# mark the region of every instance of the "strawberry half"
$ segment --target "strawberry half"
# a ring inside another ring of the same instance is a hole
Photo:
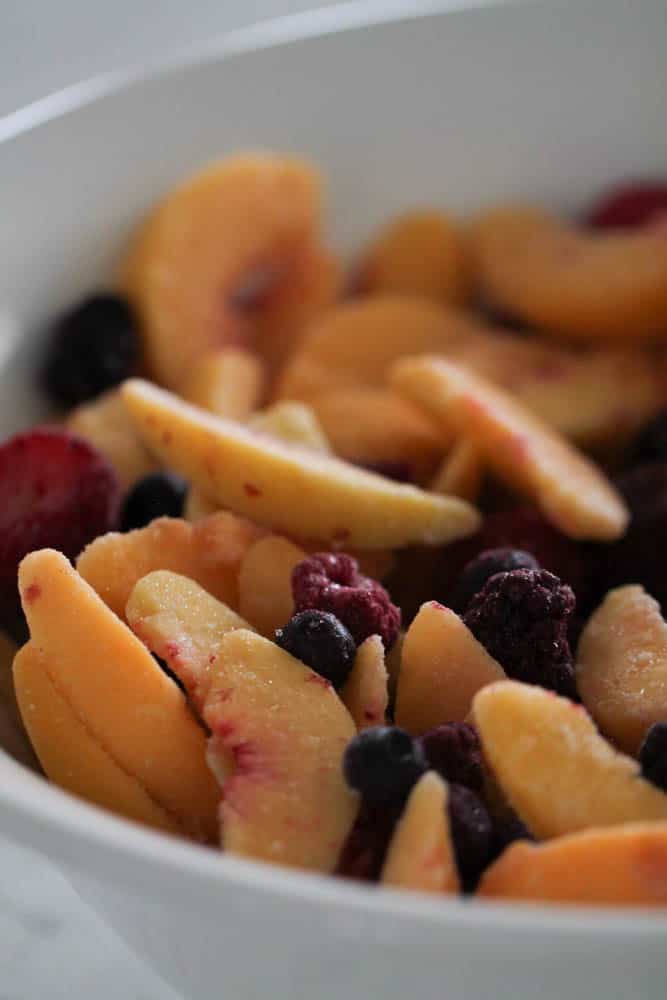
[[[46,547],[56,548],[72,559],[94,538],[116,527],[121,495],[118,480],[109,462],[87,442],[60,429],[39,427],[13,437],[0,446],[0,626],[18,638],[25,633],[17,586],[17,568],[22,558],[33,550]]]
[[[601,197],[594,205],[588,216],[588,224],[596,228],[630,228],[643,226],[661,216],[667,216],[667,182],[645,182],[637,181],[621,185],[611,190]]]

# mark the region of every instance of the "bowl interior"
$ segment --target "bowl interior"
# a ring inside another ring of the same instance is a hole
[[[573,4],[513,4],[439,13],[432,3],[405,16],[383,14],[376,4],[346,5],[338,16],[328,11],[233,35],[148,77],[98,82],[74,89],[0,123],[0,427],[6,435],[45,412],[33,382],[45,326],[54,313],[89,288],[112,283],[116,262],[132,227],[161,192],[208,159],[240,149],[261,147],[303,153],[321,165],[329,182],[328,230],[335,245],[351,255],[376,225],[402,207],[435,203],[463,213],[498,199],[527,198],[575,212],[596,192],[619,177],[660,174],[667,162],[667,131],[664,127],[667,63],[662,50],[667,31],[667,7],[662,0],[644,0],[636,5],[607,0],[602,17],[598,0]],[[120,877],[150,878],[151,866],[215,878],[241,878],[284,892],[342,893],[345,899],[371,906],[368,892],[244,865],[139,830],[47,788],[0,753],[0,798],[6,830],[60,856],[73,858],[82,844],[101,852]],[[391,893],[377,906],[402,908],[435,918],[436,908],[424,901],[401,902]]]

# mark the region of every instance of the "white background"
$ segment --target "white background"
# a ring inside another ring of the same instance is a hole
[[[59,88],[103,71],[150,62],[184,46],[264,18],[326,5],[322,0],[170,0],[0,0],[0,117]],[[176,1000],[176,995],[140,964],[116,938],[77,897],[56,869],[39,857],[0,839],[0,1000]],[[224,973],[221,969],[221,1000],[240,1000],[224,996]]]

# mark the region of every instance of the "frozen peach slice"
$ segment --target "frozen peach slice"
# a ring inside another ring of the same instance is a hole
[[[30,697],[22,685],[22,677],[35,675],[28,667],[25,676],[20,669],[23,658],[39,656],[39,667],[82,725],[88,738],[100,746],[127,776],[137,781],[148,797],[185,831],[202,840],[213,840],[219,790],[205,762],[205,733],[194,719],[179,688],[169,679],[126,625],[117,618],[60,553],[46,549],[28,554],[19,568],[19,588],[32,639],[14,661],[17,696],[25,723],[34,739],[38,728],[42,755],[46,745],[59,743],[62,726],[52,723],[47,711],[30,721]],[[79,749],[82,760],[88,748],[88,741]]]
[[[245,420],[257,407],[264,391],[265,373],[260,359],[248,351],[235,347],[226,347],[205,355],[192,367],[180,389],[180,393],[186,400],[211,412],[237,420]]]
[[[238,569],[246,550],[263,533],[257,527],[226,512],[220,512],[191,524],[179,519],[160,518],[145,527],[125,534],[113,533],[101,536],[84,549],[77,561],[77,569],[115,613],[122,618],[131,591],[137,581],[154,570],[163,569],[179,573],[196,581],[214,596],[233,607],[238,607]]]
[[[137,314],[143,338],[144,354],[150,376],[171,388],[177,388],[192,364],[213,349],[244,341],[251,343],[256,320],[275,294],[297,274],[301,287],[304,283],[297,265],[318,238],[320,187],[318,174],[303,161],[281,156],[247,154],[211,164],[176,188],[159,204],[141,228],[122,268],[121,283]],[[301,291],[307,298],[308,286]]]
[[[294,603],[291,584],[292,569],[306,557],[306,552],[282,536],[270,535],[255,542],[247,551],[241,564],[239,575],[239,611],[264,636],[273,639],[276,629],[286,624],[294,612]]]
[[[583,539],[612,540],[624,534],[628,519],[628,512],[619,494],[596,466],[504,391],[462,367],[436,357],[423,356],[397,362],[391,372],[391,384],[449,429],[464,433],[478,448],[487,463],[508,484],[532,498],[554,524],[568,536]]]
[[[640,776],[638,762],[615,751],[599,733],[585,708],[542,688],[513,681],[504,681],[487,687],[476,695],[473,704],[473,719],[481,739],[485,758],[508,801],[538,839],[549,839],[593,826],[606,826],[652,820],[667,820],[667,795]]]
[[[449,453],[443,460],[433,479],[430,488],[433,492],[456,496],[471,502],[475,502],[481,489],[484,471],[484,467],[478,447],[465,437],[461,437],[454,444]]]
[[[470,238],[473,261],[479,291],[488,301],[533,327],[570,339],[631,339],[667,336],[667,229],[659,223],[631,230],[595,230],[579,228],[543,211],[524,205],[512,205],[486,213],[471,228]]]
[[[385,663],[384,646],[379,635],[371,635],[358,648],[352,669],[340,693],[341,698],[351,715],[359,731],[370,727],[384,724],[388,705],[388,677]]]
[[[667,627],[658,603],[639,586],[629,585],[609,592],[602,604],[590,618],[582,633],[578,646],[576,670],[577,688],[586,707],[602,731],[625,752],[636,755],[647,730],[655,723],[667,719]]]
[[[85,403],[72,411],[65,422],[67,429],[90,442],[112,463],[122,485],[126,489],[133,485],[136,481],[156,469],[157,464],[137,433],[117,390],[113,390],[89,403]]]
[[[225,633],[237,628],[252,628],[247,622],[230,608],[216,599],[191,579],[168,571],[154,571],[138,581],[128,599],[126,613],[128,623],[132,630],[153,653],[162,658],[182,682],[195,705],[200,710],[205,699],[220,642]]]
[[[300,402],[286,401],[274,405],[265,410],[256,413],[248,420],[248,426],[253,429],[270,435],[286,442],[300,445],[325,453],[330,453],[331,449],[325,433],[312,407]]]
[[[364,385],[383,387],[387,370],[394,361],[404,356],[425,353],[444,353],[451,345],[467,335],[471,327],[471,321],[462,314],[447,310],[416,296],[379,295],[365,299],[344,303],[330,310],[309,330],[308,335],[284,370],[277,386],[277,398],[310,400],[323,392],[345,387]]]
[[[417,735],[446,721],[463,721],[468,717],[475,694],[486,685],[505,678],[504,670],[487,652],[455,612],[433,601],[423,604],[406,633],[401,654],[400,672],[398,678],[395,715],[397,724]]]
[[[183,513],[183,518],[187,521],[191,523],[212,515],[220,511],[220,505],[207,497],[196,487],[191,486],[188,490]]]
[[[0,632],[0,748],[31,769],[40,769],[25,729],[17,703],[12,672],[12,664],[17,651],[17,646]]]
[[[204,718],[212,733],[208,756],[214,770],[231,755],[234,762],[232,774],[224,781],[221,820],[223,848],[234,853],[290,866],[331,872],[358,810],[357,797],[346,787],[342,767],[344,749],[356,731],[353,721],[332,687],[305,665],[268,640],[248,630],[235,630],[224,635],[219,645],[214,674],[204,708]]]
[[[185,831],[179,820],[158,803],[136,777],[119,764],[110,750],[94,736],[50,677],[47,663],[48,653],[40,651],[33,643],[29,643],[17,654],[14,671],[21,709],[27,731],[44,773],[53,782],[69,792],[124,817],[162,831],[182,835]]]
[[[473,533],[480,522],[476,510],[462,501],[440,497],[362,470],[335,458],[287,444],[192,407],[167,392],[139,379],[124,383],[123,396],[137,428],[152,451],[224,507],[287,534],[371,549],[397,547],[413,543],[438,544]]]
[[[457,866],[454,854],[447,812],[447,786],[435,771],[428,771],[422,776],[413,789],[391,839],[381,876],[381,882],[386,886],[403,888],[426,892],[456,894],[460,889]]]
[[[478,895],[485,898],[498,898],[593,905],[667,906],[667,822],[630,824],[620,827],[587,830],[561,837],[544,844],[519,841],[509,846],[496,862],[487,869],[478,888]]]
[[[431,209],[407,212],[390,222],[367,252],[360,266],[360,282],[363,292],[377,293],[388,292],[419,295],[442,302],[459,302],[465,298],[469,286],[466,247],[463,233],[456,223],[443,213]]]

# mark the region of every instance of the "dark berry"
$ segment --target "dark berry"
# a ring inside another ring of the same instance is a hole
[[[48,394],[55,403],[70,406],[93,398],[122,381],[134,372],[139,360],[139,342],[134,319],[128,303],[116,295],[102,293],[92,296],[63,316],[54,327],[43,372],[43,383]]]
[[[639,759],[643,776],[661,789],[667,792],[667,721],[654,724],[648,732],[640,748]]]
[[[275,640],[278,645],[310,667],[337,688],[341,687],[349,675],[355,659],[356,645],[349,631],[333,614],[316,610],[309,610],[296,613],[285,626],[275,631]]]
[[[479,879],[491,856],[493,829],[489,814],[484,804],[477,794],[467,787],[451,783],[448,788],[448,813],[451,833],[457,865],[464,890],[469,892],[473,890]]]
[[[456,585],[450,601],[450,607],[459,613],[464,612],[474,595],[481,590],[489,578],[497,573],[511,571],[517,569],[540,569],[539,565],[535,557],[529,553],[522,550],[508,547],[483,550],[464,567],[463,571]]]
[[[667,183],[652,181],[634,181],[619,186],[604,194],[593,207],[588,218],[589,225],[598,228],[625,228],[642,226],[667,213]]]
[[[144,527],[156,518],[164,516],[176,518],[182,516],[188,486],[186,481],[173,473],[155,472],[144,477],[136,483],[128,493],[124,501],[121,514],[121,530],[125,532]]]
[[[378,881],[390,841],[402,809],[402,804],[380,804],[363,801],[356,819],[343,847],[336,870],[337,874],[368,881]]]
[[[575,607],[575,597],[570,587],[561,583],[557,577],[545,570],[520,569],[492,576],[473,599],[462,619],[475,636],[511,677],[527,683],[536,684],[571,698],[576,697],[574,666],[568,640],[568,624]]]
[[[344,756],[344,772],[348,784],[362,795],[364,801],[375,803],[403,803],[416,782],[427,768],[420,745],[404,729],[388,726],[369,728],[361,732],[349,743]]]
[[[414,482],[414,471],[412,465],[406,461],[396,459],[373,463],[358,462],[358,464],[366,470],[398,482],[406,482],[410,483]]]
[[[423,734],[420,740],[428,766],[438,772],[446,781],[467,786],[475,791],[481,791],[484,781],[484,770],[481,746],[476,730],[465,722],[446,722]]]
[[[506,813],[499,817],[493,816],[493,830],[490,861],[496,859],[512,843],[518,840],[534,840],[527,828],[518,815],[508,807]]]
[[[632,464],[655,463],[667,461],[667,409],[663,409],[643,430],[635,443],[631,456]]]
[[[359,568],[355,559],[345,553],[317,553],[299,563],[292,571],[292,589],[296,610],[317,609],[333,613],[347,628],[359,646],[369,635],[380,634],[387,652],[395,642],[401,626],[401,612],[391,601],[389,594],[380,583],[359,573]]]
[[[17,586],[17,569],[20,561],[28,552],[45,547],[56,548],[72,559],[94,538],[117,527],[120,489],[115,473],[108,461],[88,443],[62,430],[54,428],[36,428],[9,439],[0,448],[0,566],[0,626],[19,638],[25,633]]]

